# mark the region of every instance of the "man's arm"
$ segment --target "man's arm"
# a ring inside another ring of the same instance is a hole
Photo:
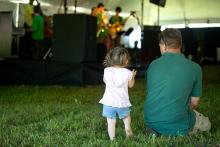
[[[194,82],[193,88],[191,94],[191,98],[190,102],[189,106],[190,104],[190,109],[192,110],[197,108],[199,104],[200,98],[200,97],[202,94],[202,71],[201,67],[197,64],[194,64],[194,67],[196,71],[196,78]]]
[[[194,110],[195,109],[199,106],[200,98],[201,97],[191,97],[191,100],[189,106],[190,104],[189,108],[190,106],[190,110]]]

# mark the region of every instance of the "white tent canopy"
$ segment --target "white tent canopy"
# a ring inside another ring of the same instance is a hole
[[[220,0],[166,0],[166,4],[165,7],[160,7],[159,20],[159,25],[178,24],[185,24],[187,25],[191,23],[220,23],[220,14],[219,12]],[[77,12],[79,13],[83,12],[86,13],[90,13],[90,9],[96,5],[101,2],[105,5],[106,9],[111,10],[113,13],[116,6],[121,6],[124,16],[129,15],[129,11],[136,11],[139,17],[141,18],[141,6],[142,0],[77,0]],[[149,2],[149,0],[143,0],[144,4],[143,23],[145,25],[157,25],[158,21],[158,6]],[[43,8],[44,13],[48,15],[52,15],[52,14],[56,13],[61,4],[63,0],[39,0]],[[68,13],[73,13],[75,8],[74,6],[76,0],[67,0],[68,6]],[[0,2],[4,2],[23,3],[28,3],[28,0],[0,0]],[[0,11],[7,9],[8,8],[1,4],[0,7]]]

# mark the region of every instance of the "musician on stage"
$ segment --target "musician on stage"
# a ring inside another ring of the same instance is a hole
[[[108,29],[108,24],[109,24],[108,20],[108,16],[106,14],[105,8],[103,3],[99,3],[97,6],[97,7],[94,13],[96,15],[97,19],[97,38],[98,44],[99,44],[103,43],[105,46],[107,50],[107,53],[110,48],[111,42]]]
[[[44,19],[42,15],[41,14],[41,9],[39,5],[34,7],[34,15],[32,25],[32,37],[33,41],[32,50],[32,56],[34,60],[41,60],[43,56],[42,53],[43,53],[42,49],[43,50],[44,32]]]
[[[31,58],[32,54],[31,50],[32,36],[31,38],[32,32],[31,32],[28,30],[32,28],[33,14],[34,14],[33,5],[33,1],[35,0],[29,0],[29,2],[24,8],[24,25],[25,33],[23,37],[22,38],[21,36],[19,49],[18,54],[20,59],[26,59]]]
[[[139,49],[141,46],[141,28],[139,19],[135,11],[131,11],[129,17],[125,18],[123,30],[124,31],[126,32],[124,36],[123,34],[121,37],[121,44],[122,44],[126,47],[131,48],[135,48],[135,43]]]
[[[19,58],[24,59],[31,59],[32,57],[32,47],[33,41],[32,37],[33,29],[32,23],[33,25],[33,19],[35,15],[34,14],[34,5],[33,7],[34,0],[29,0],[29,2],[24,8],[24,24],[25,34],[20,40],[20,44],[18,54]],[[37,7],[39,7],[39,14],[42,15],[43,15],[40,5],[39,1],[37,0]]]
[[[109,32],[111,36],[112,41],[111,42],[111,47],[119,46],[120,44],[120,37],[119,32],[121,32],[122,31],[123,23],[124,25],[123,18],[119,15],[122,10],[121,7],[117,6],[115,10],[115,15],[112,16],[109,21]]]

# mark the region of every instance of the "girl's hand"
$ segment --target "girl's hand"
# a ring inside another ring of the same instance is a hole
[[[132,78],[135,78],[137,72],[134,68],[132,71]]]
[[[131,72],[132,72],[132,76],[131,80],[128,81],[128,87],[131,88],[134,86],[135,82],[135,77],[137,72],[134,68]]]

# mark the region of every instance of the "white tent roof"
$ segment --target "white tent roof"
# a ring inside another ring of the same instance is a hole
[[[205,22],[220,22],[220,14],[219,12],[220,0],[166,0],[166,4],[165,7],[160,7],[159,20],[160,25],[173,24],[178,24],[182,23],[183,24],[192,23],[198,22],[196,23]],[[129,11],[136,11],[141,20],[141,6],[142,0],[77,0],[77,7],[79,7],[77,10],[81,12],[89,13],[91,8],[95,6],[101,2],[105,5],[105,8],[109,10],[114,11],[116,6],[121,6],[124,13],[124,16],[129,15]],[[158,21],[158,6],[149,2],[149,0],[143,0],[144,4],[143,24],[148,25],[156,25]],[[43,8],[44,14],[51,14],[56,13],[60,5],[63,0],[39,0]],[[67,0],[69,13],[73,13],[74,8],[75,0]],[[0,0],[0,2],[3,1],[24,2],[28,3],[28,0]]]

